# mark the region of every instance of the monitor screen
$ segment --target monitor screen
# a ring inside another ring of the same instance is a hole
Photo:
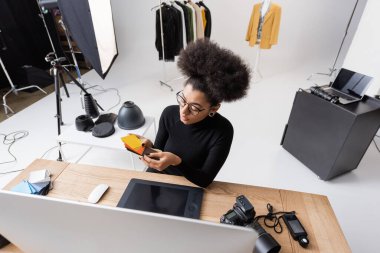
[[[196,252],[219,253],[239,253],[252,252],[256,242],[257,234],[252,228],[229,225],[206,221],[142,211],[61,199],[44,196],[18,193],[0,190],[0,234],[19,247],[18,252],[39,253],[44,252],[65,253],[70,252],[93,253],[116,252],[136,252],[140,253],[169,252],[192,253]],[[222,193],[219,197],[225,197]]]
[[[361,98],[364,94],[367,89],[369,84],[372,79],[373,78],[353,71],[342,68],[339,73],[331,87],[342,92],[353,96],[359,98]]]
[[[203,190],[200,188],[184,186],[136,179],[132,179],[128,185],[121,199],[118,204],[118,207],[128,208],[138,210],[158,213],[191,218],[199,218],[201,202],[202,202]]]

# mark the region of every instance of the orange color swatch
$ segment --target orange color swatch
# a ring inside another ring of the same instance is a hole
[[[145,147],[143,146],[141,140],[135,135],[131,134],[121,138],[125,146],[128,150],[137,154],[142,155],[144,151]]]

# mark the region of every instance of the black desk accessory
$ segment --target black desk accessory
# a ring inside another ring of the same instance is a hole
[[[128,208],[138,210],[158,213],[183,217],[199,219],[201,206],[203,197],[203,189],[194,187],[143,180],[137,179],[131,179],[117,206],[118,207]]]

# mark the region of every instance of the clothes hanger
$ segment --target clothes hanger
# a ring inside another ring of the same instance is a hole
[[[162,3],[151,8],[151,11],[153,11],[157,9],[161,6],[165,6],[169,4],[168,3],[164,1]]]

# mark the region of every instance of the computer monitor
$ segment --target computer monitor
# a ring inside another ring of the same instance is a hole
[[[25,252],[36,253],[53,252],[57,253],[78,252],[84,253],[127,252],[151,253],[155,252],[192,253],[196,252],[219,253],[249,253],[253,251],[257,235],[253,229],[204,221],[193,219],[128,209],[98,205],[58,199],[48,197],[23,194],[0,190],[0,233]]]

